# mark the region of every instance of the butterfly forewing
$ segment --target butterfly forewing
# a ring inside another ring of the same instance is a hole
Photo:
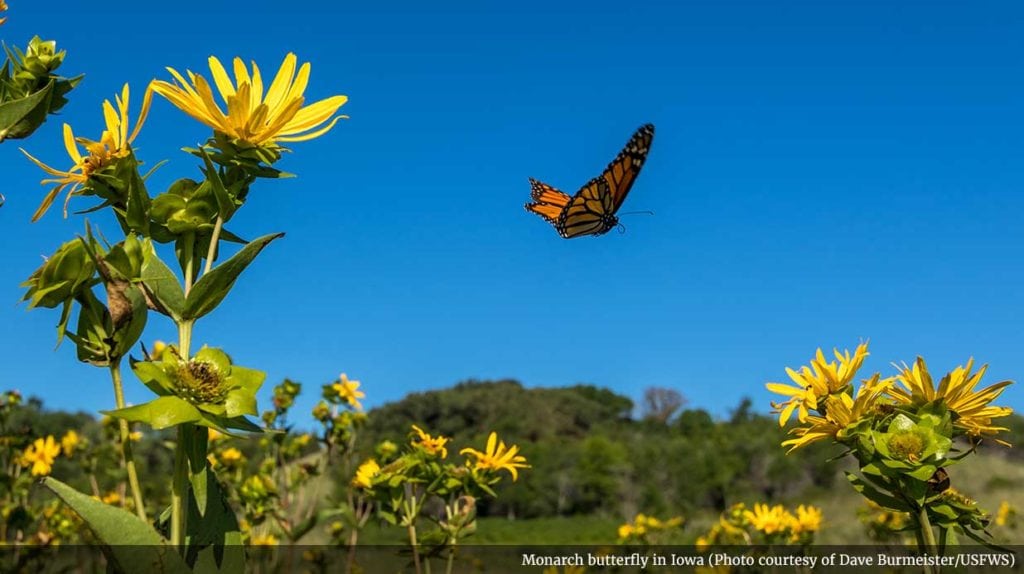
[[[624,201],[645,161],[650,149],[654,134],[654,124],[646,124],[636,131],[623,149],[608,166],[602,175],[608,182],[613,199],[613,212],[618,210]]]

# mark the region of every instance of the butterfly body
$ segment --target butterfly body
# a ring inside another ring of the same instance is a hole
[[[553,225],[558,233],[566,239],[587,235],[601,236],[618,225],[617,212],[633,184],[648,154],[654,133],[654,126],[648,123],[636,131],[623,149],[609,165],[601,175],[591,180],[572,197],[553,187],[530,178],[532,203],[525,204],[526,210],[537,214]]]

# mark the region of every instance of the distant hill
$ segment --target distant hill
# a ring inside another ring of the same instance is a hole
[[[400,400],[372,410],[361,441],[367,449],[381,440],[406,441],[411,424],[418,424],[432,433],[453,437],[455,446],[482,445],[488,432],[495,429],[506,443],[519,445],[533,468],[522,473],[517,483],[504,483],[500,498],[481,508],[481,515],[532,517],[581,515],[628,516],[638,511],[656,512],[720,511],[735,502],[757,500],[798,501],[807,494],[847,487],[837,465],[825,461],[840,452],[821,443],[788,455],[780,445],[786,435],[774,416],[756,413],[750,400],[744,399],[726,418],[716,419],[702,409],[680,409],[659,421],[650,417],[633,417],[633,400],[609,390],[587,385],[558,388],[527,388],[513,380],[494,381],[469,381],[444,389],[413,393]],[[1005,421],[1012,431],[1005,435],[1011,443],[1024,436],[1024,418],[1014,415]],[[1022,450],[985,446],[983,450],[998,458],[1019,459]]]

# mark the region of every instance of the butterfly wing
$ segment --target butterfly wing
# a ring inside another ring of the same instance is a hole
[[[559,190],[541,182],[530,178],[531,190],[531,196],[534,202],[525,204],[526,210],[535,213],[553,225],[556,225],[563,210],[571,202],[572,197]]]
[[[556,189],[531,178],[531,193],[534,203],[525,204],[526,209],[538,214],[554,226],[563,238],[572,238],[584,235],[602,235],[619,223],[615,215],[624,201],[645,161],[653,140],[654,128],[653,124],[646,124],[636,131],[625,146],[600,176],[591,180],[572,197]]]
[[[607,182],[613,205],[612,213],[617,212],[623,203],[642,167],[650,150],[654,135],[654,124],[646,124],[635,132],[622,150],[601,175]]]
[[[565,238],[572,238],[584,235],[600,235],[605,233],[615,225],[613,196],[606,180],[603,176],[592,180],[580,190],[562,212],[556,224],[556,230]]]

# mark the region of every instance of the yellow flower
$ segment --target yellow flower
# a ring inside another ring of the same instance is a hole
[[[132,442],[136,442],[140,441],[143,437],[143,433],[140,431],[134,431],[129,434],[129,440]]]
[[[698,552],[702,552],[706,550],[710,546],[710,542],[708,537],[702,535],[697,538],[695,542],[695,545],[698,551]]]
[[[897,377],[903,388],[894,387],[888,391],[889,395],[899,403],[920,405],[940,398],[954,414],[954,425],[962,429],[969,435],[980,438],[984,435],[992,435],[1008,429],[992,425],[992,419],[1008,416],[1013,412],[1010,407],[989,406],[1012,381],[1007,380],[989,386],[979,391],[974,391],[988,367],[983,365],[974,375],[970,372],[973,366],[973,359],[969,359],[966,366],[959,366],[944,377],[936,388],[923,358],[919,357],[912,367],[905,366]],[[1009,444],[997,439],[1002,444]]]
[[[365,489],[371,488],[373,483],[373,478],[380,473],[381,468],[377,462],[371,458],[362,463],[358,468],[354,477],[351,483],[354,486]]]
[[[816,532],[820,529],[823,517],[821,509],[813,506],[806,506],[801,504],[797,507],[795,516],[793,519],[791,527],[795,535],[807,532]]]
[[[618,531],[618,538],[621,540],[626,540],[630,538],[634,535],[634,527],[630,524],[626,523],[619,526]]]
[[[104,496],[101,500],[104,503],[110,505],[114,505],[118,504],[121,500],[119,493],[112,491]]]
[[[782,531],[786,526],[789,521],[788,516],[789,514],[780,504],[770,508],[767,504],[755,503],[753,511],[748,510],[744,511],[744,516],[754,528],[769,535]]]
[[[143,124],[148,113],[152,94],[150,90],[146,91],[140,113],[134,130],[129,134],[128,130],[129,86],[125,84],[119,97],[115,96],[117,111],[108,99],[103,102],[103,111],[106,128],[98,141],[75,137],[70,125],[64,123],[63,132],[65,148],[74,165],[66,171],[61,171],[44,164],[24,150],[21,150],[29,159],[56,179],[45,179],[40,182],[44,185],[54,183],[58,184],[47,195],[32,217],[32,221],[37,221],[49,208],[59,193],[69,187],[63,213],[67,217],[67,206],[73,194],[88,182],[91,175],[130,153],[130,144],[136,137]],[[83,156],[79,149],[79,145],[83,146],[87,155]]]
[[[250,544],[254,546],[276,546],[279,544],[279,540],[271,533],[259,535],[253,535],[250,540]]]
[[[815,365],[824,377],[829,391],[833,393],[843,390],[844,387],[852,382],[857,372],[862,365],[864,360],[869,354],[867,342],[859,344],[852,357],[847,349],[842,355],[836,348],[834,354],[839,363],[833,362],[825,363],[822,351],[818,349]]]
[[[157,340],[153,342],[153,346],[151,350],[150,357],[157,358],[161,356],[163,352],[167,347],[167,344],[161,340]],[[211,428],[209,431],[212,432],[218,432]]]
[[[60,453],[61,448],[52,435],[44,439],[40,438],[36,439],[33,444],[26,449],[22,457],[22,466],[32,465],[31,474],[34,476],[45,476],[49,474],[55,459]]]
[[[790,439],[783,442],[782,446],[790,446],[789,452],[817,441],[829,438],[842,438],[844,429],[869,414],[883,398],[885,392],[891,388],[894,383],[894,379],[881,379],[876,373],[872,378],[864,381],[858,389],[856,399],[844,392],[827,397],[824,402],[826,415],[822,417],[813,415],[806,418],[806,426],[793,428],[789,433],[799,438]]]
[[[796,383],[795,387],[779,383],[766,383],[767,389],[775,393],[791,397],[788,401],[772,404],[774,411],[780,413],[779,424],[783,427],[796,409],[800,423],[806,422],[809,416],[809,410],[817,410],[820,400],[832,394],[843,391],[852,380],[868,354],[867,343],[861,343],[852,356],[848,350],[841,354],[837,349],[833,350],[837,361],[827,362],[820,347],[810,367],[804,366],[799,372],[787,367],[786,373]]]
[[[360,381],[350,381],[347,377],[345,373],[341,373],[339,381],[331,386],[340,397],[348,402],[350,406],[361,411],[363,405],[357,400],[365,397],[365,393],[357,390],[360,385]]]
[[[492,432],[488,439],[485,452],[470,448],[461,449],[460,454],[471,455],[476,458],[474,467],[479,470],[489,470],[498,471],[504,469],[509,471],[515,481],[518,475],[517,468],[528,468],[525,457],[518,455],[519,447],[514,445],[508,448],[502,440],[499,444],[496,432]]]
[[[680,516],[676,516],[661,523],[661,527],[664,529],[668,529],[680,527],[684,522],[684,518]]]
[[[212,443],[223,438],[224,438],[224,434],[212,428],[208,428],[208,443]]]
[[[1012,528],[1016,526],[1016,520],[1017,510],[1005,500],[1001,502],[994,519],[995,524],[1002,527],[1009,526]]]
[[[234,84],[219,60],[212,55],[208,60],[213,80],[227,108],[226,114],[214,97],[213,90],[204,77],[187,70],[188,80],[172,68],[166,68],[176,80],[174,84],[164,81],[155,81],[151,84],[154,91],[195,119],[219,132],[246,143],[256,145],[272,145],[276,142],[304,141],[318,137],[331,129],[338,120],[347,116],[335,116],[326,127],[315,129],[329,119],[347,100],[347,96],[337,95],[303,107],[305,91],[310,73],[310,63],[304,63],[295,75],[297,59],[293,53],[288,53],[265,95],[262,75],[254,61],[251,75],[240,57],[233,60],[235,79]]]
[[[417,433],[419,441],[419,445],[430,454],[435,455],[439,454],[442,459],[447,457],[447,450],[445,446],[450,439],[442,436],[433,437],[425,432],[416,425],[412,425],[412,429]]]
[[[8,7],[4,0],[0,0],[0,12],[5,12],[8,8]],[[1,25],[5,22],[7,18],[6,17],[2,17],[1,19],[0,17],[0,25]]]
[[[242,454],[240,450],[234,447],[230,447],[222,452],[220,455],[220,459],[226,466],[230,467],[236,465],[242,458]]]
[[[80,440],[79,435],[73,430],[68,430],[67,432],[61,440],[61,446],[66,456],[71,457]]]

